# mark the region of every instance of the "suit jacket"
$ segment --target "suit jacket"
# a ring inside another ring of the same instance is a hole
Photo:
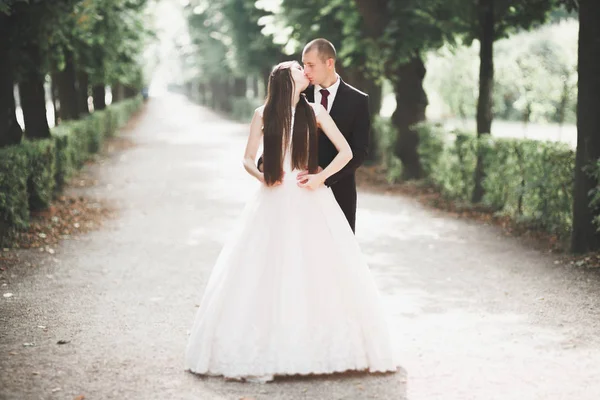
[[[368,153],[370,126],[371,125],[368,100],[368,95],[347,84],[342,79],[329,114],[348,142],[353,152],[353,157],[349,163],[325,181],[325,185],[331,188],[335,198],[347,219],[353,231],[355,230],[357,199],[355,176],[355,171],[364,161]],[[319,130],[318,153],[319,164],[323,169],[334,159],[338,152],[325,133]],[[314,103],[314,86],[310,85],[304,92],[309,102]],[[262,162],[262,155],[258,162],[259,167]]]
[[[342,79],[330,111],[330,115],[348,142],[353,152],[353,159],[344,167],[325,181],[325,185],[331,188],[336,199],[347,219],[353,231],[355,231],[355,225],[357,201],[355,174],[356,169],[363,163],[368,153],[369,138],[371,121],[369,110],[368,95],[347,84]],[[319,164],[324,169],[338,153],[335,147],[324,132],[320,131],[318,144]],[[314,88],[311,84],[305,92],[308,102],[314,102]]]

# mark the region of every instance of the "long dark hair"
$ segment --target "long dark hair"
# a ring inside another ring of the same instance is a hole
[[[290,140],[290,135],[292,128],[292,96],[295,90],[290,68],[300,67],[296,61],[282,62],[274,67],[269,77],[266,102],[263,114],[264,152],[263,159],[264,176],[266,183],[270,186],[282,179],[284,152]],[[316,173],[318,166],[318,151],[317,122],[313,111],[305,96],[301,94],[300,100],[296,106],[291,147],[292,158],[292,169],[308,169],[310,173]]]

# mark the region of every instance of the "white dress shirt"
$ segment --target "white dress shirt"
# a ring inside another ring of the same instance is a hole
[[[336,82],[329,87],[328,88],[324,88],[319,85],[314,85],[314,100],[315,104],[321,104],[322,96],[320,90],[322,89],[326,89],[329,91],[329,95],[327,99],[328,103],[327,111],[330,112],[338,90],[341,80],[338,74],[336,74],[337,78]]]

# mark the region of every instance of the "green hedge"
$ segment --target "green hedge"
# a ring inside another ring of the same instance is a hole
[[[437,187],[446,198],[469,204],[474,187],[474,173],[478,151],[482,155],[486,174],[483,184],[485,191],[483,204],[501,214],[509,215],[516,220],[561,236],[566,237],[571,230],[575,157],[574,151],[565,144],[522,139],[510,139],[487,136],[479,139],[472,133],[456,131],[449,132],[435,124],[423,123],[416,126],[419,136],[418,151],[426,182]],[[374,121],[379,132],[387,132],[381,139],[385,165],[390,177],[398,169],[393,160],[393,128],[389,119],[379,118]],[[600,210],[600,188],[594,192],[593,202]],[[600,162],[591,170],[600,178]],[[600,215],[595,218],[600,228]]]
[[[27,188],[28,172],[28,166],[29,162],[27,153],[24,147],[17,145],[6,147],[0,150],[0,238],[6,236],[11,228],[22,229],[27,227],[29,219],[28,196]]]
[[[56,154],[54,141],[50,139],[46,140],[34,141],[24,141],[21,145],[27,154],[29,165],[28,164],[27,190],[29,198],[29,210],[40,210],[45,209],[49,206],[53,196],[53,191],[56,183],[55,178]]]
[[[24,140],[21,144],[0,149],[0,243],[13,231],[27,228],[31,211],[44,209],[48,207],[54,195],[60,192],[74,171],[82,167],[89,158],[100,150],[105,139],[114,136],[118,129],[126,123],[134,112],[140,108],[143,103],[141,97],[110,105],[107,109],[95,112],[82,120],[66,122],[52,129],[52,138],[38,141]]]
[[[483,182],[485,193],[483,203],[490,208],[551,232],[563,235],[568,234],[572,221],[572,199],[575,159],[574,151],[565,144],[522,139],[509,139],[486,136],[478,140],[474,134],[459,132],[445,132],[441,128],[427,124],[420,124],[418,128],[420,135],[419,153],[428,181],[441,189],[442,193],[449,198],[469,202],[474,188],[474,173],[478,151],[482,154],[486,176]]]
[[[596,211],[597,209],[597,214],[594,218],[594,222],[598,228],[598,231],[600,231],[600,159],[598,159],[595,164],[588,166],[587,172],[598,182],[598,186],[590,192],[591,198],[591,205]]]
[[[402,175],[402,164],[399,158],[395,155],[394,150],[395,140],[397,135],[395,127],[391,123],[390,118],[378,116],[373,117],[372,126],[372,132],[376,133],[379,153],[381,156],[381,161],[386,171],[386,180],[391,183],[400,179]]]

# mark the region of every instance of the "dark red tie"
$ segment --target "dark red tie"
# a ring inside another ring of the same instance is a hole
[[[321,99],[321,104],[327,111],[328,109],[328,97],[330,93],[327,89],[321,89],[320,92],[322,96]]]

